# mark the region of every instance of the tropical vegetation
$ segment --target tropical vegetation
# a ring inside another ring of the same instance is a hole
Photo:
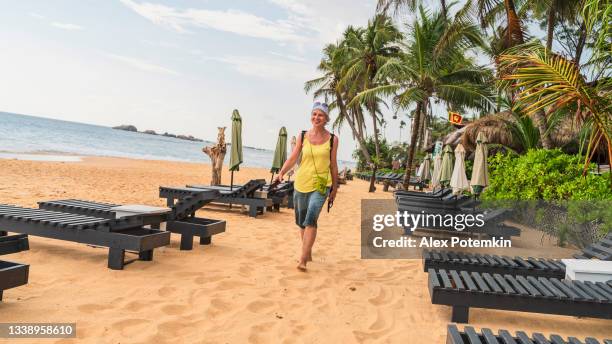
[[[357,154],[360,169],[376,170],[390,167],[390,160],[398,157],[404,162],[406,179],[414,172],[416,159],[438,139],[453,137],[461,139],[469,153],[478,131],[486,131],[491,147],[510,153],[494,159],[496,163],[515,168],[524,167],[536,157],[564,161],[571,172],[566,183],[545,183],[559,177],[545,166],[539,177],[525,182],[525,189],[506,180],[512,175],[492,173],[488,195],[545,198],[606,197],[612,188],[610,174],[591,175],[592,161],[609,162],[612,155],[611,96],[612,31],[609,26],[612,15],[612,3],[604,0],[469,0],[460,6],[456,2],[438,1],[428,8],[423,0],[379,0],[376,12],[365,27],[348,26],[338,41],[325,46],[319,67],[321,77],[306,82],[304,90],[329,102],[336,115],[333,124],[335,130],[347,126],[358,145]],[[447,110],[470,115],[475,119],[460,130],[455,130],[445,119]],[[380,128],[395,122],[399,128],[407,127],[408,133],[398,143],[387,147],[391,141]],[[385,110],[395,113],[392,119],[385,118]],[[538,24],[546,34],[540,38]],[[369,189],[374,192],[374,176]]]

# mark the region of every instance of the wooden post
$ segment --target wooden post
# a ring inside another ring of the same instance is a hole
[[[224,158],[226,153],[226,145],[224,132],[227,127],[218,127],[218,133],[217,142],[215,145],[203,148],[202,151],[210,157],[212,165],[212,178],[210,184],[213,185],[217,185],[221,184],[221,176]]]

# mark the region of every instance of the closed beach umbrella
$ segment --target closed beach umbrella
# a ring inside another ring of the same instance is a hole
[[[465,168],[465,160],[464,162],[465,155],[465,151],[464,147],[460,144],[458,144],[455,150],[455,162],[452,175],[450,182],[450,186],[451,186],[455,195],[461,194],[464,190],[468,190],[470,186],[466,175]]]
[[[279,132],[276,148],[275,149],[273,161],[271,169],[272,176],[276,173],[280,171],[287,158],[287,132],[285,127],[282,127]]]
[[[233,186],[233,172],[239,170],[239,165],[243,162],[242,141],[241,136],[242,126],[241,117],[238,110],[234,110],[232,114],[232,128],[231,145],[231,149],[229,169],[231,172],[231,181],[230,190]]]
[[[453,152],[450,146],[446,145],[443,151],[442,156],[442,162],[440,178],[440,185],[447,186],[452,176],[453,160]]]
[[[441,154],[436,154],[434,158],[434,166],[432,180],[432,188],[436,188],[440,186],[441,166],[442,161]]]
[[[423,173],[424,165],[422,162],[419,166],[419,167],[416,174],[417,177],[421,177]]]
[[[431,180],[431,155],[428,153],[425,158],[422,164],[422,170],[420,176],[422,181],[427,181]]]
[[[479,195],[488,184],[488,172],[487,159],[488,153],[486,144],[487,140],[485,136],[482,132],[479,132],[477,136],[475,153],[473,169],[471,178],[470,183],[474,194]]]

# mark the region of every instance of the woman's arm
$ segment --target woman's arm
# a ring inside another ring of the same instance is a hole
[[[339,142],[338,136],[336,134],[334,137],[334,144],[332,149],[331,158],[331,165],[330,163],[332,182],[332,191],[329,197],[332,202],[335,198],[338,187],[338,170],[337,157],[337,153]]]
[[[294,149],[291,154],[285,162],[283,166],[279,172],[277,179],[281,182],[283,178],[285,173],[291,169],[296,163],[302,148],[302,134],[300,133],[296,141],[296,145]]]

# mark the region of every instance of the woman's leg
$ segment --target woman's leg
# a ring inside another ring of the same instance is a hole
[[[306,266],[307,262],[312,260],[312,248],[314,244],[316,238],[317,232],[317,228],[313,226],[307,226],[303,231],[304,233],[302,243],[302,250],[299,264],[298,269],[302,270],[306,270]]]
[[[313,192],[309,200],[307,213],[305,221],[305,227],[302,242],[302,252],[298,269],[305,271],[307,262],[312,260],[312,250],[317,234],[317,220],[324,203],[326,199],[326,195],[322,195],[317,192]]]

